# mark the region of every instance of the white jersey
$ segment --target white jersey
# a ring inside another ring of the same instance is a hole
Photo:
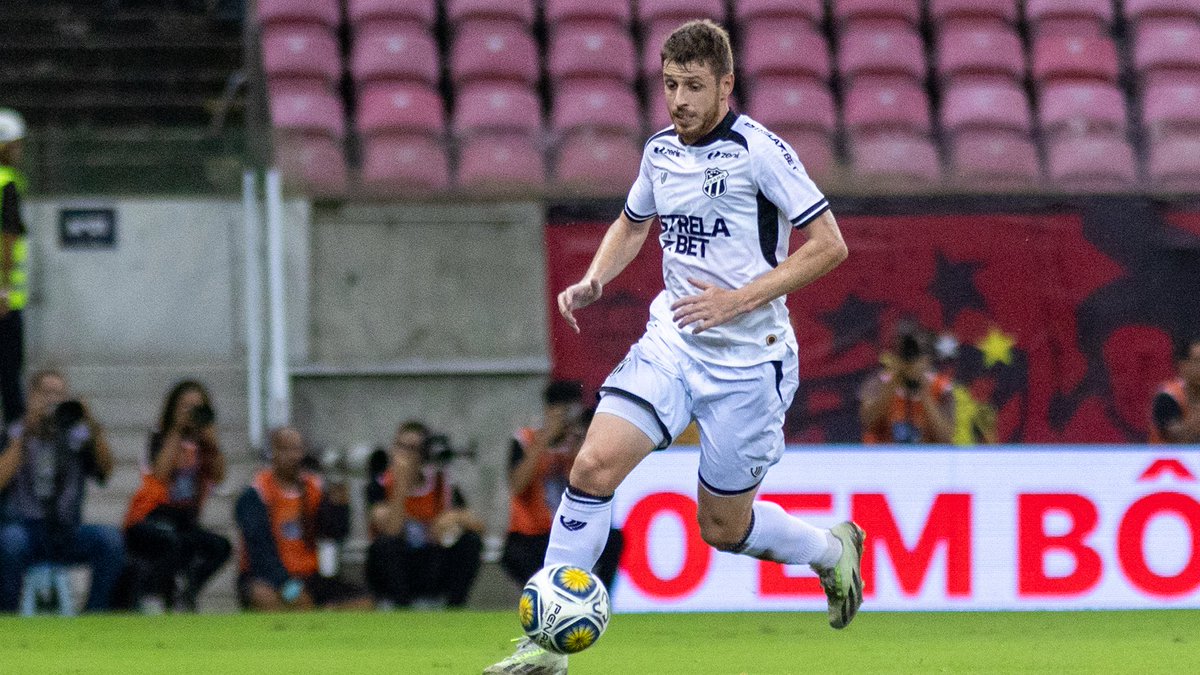
[[[714,130],[691,145],[684,144],[671,127],[652,136],[644,148],[639,175],[629,194],[623,211],[629,219],[639,222],[658,216],[661,222],[660,241],[663,252],[664,291],[650,304],[651,324],[699,360],[722,365],[745,366],[781,359],[789,347],[796,352],[796,343],[783,297],[696,336],[693,325],[682,330],[674,323],[671,305],[678,299],[701,292],[687,281],[691,277],[728,289],[743,287],[787,258],[791,229],[804,227],[830,207],[827,200],[811,180],[790,146],[751,118],[730,112]]]

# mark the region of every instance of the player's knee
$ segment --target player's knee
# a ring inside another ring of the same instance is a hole
[[[581,452],[575,460],[570,475],[570,483],[572,487],[593,495],[603,496],[612,494],[616,489],[619,478],[615,470],[595,454]]]
[[[743,541],[745,534],[745,526],[717,516],[709,515],[699,517],[701,537],[707,544],[718,550],[728,552],[734,552]]]

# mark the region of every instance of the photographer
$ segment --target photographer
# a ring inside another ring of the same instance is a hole
[[[84,525],[81,521],[86,479],[107,480],[114,462],[101,427],[82,403],[71,399],[66,378],[56,371],[44,370],[31,376],[25,418],[9,426],[6,446],[0,457],[0,488],[4,493],[4,523],[0,530],[0,611],[16,612],[26,571],[31,564],[42,562],[89,565],[91,572],[91,587],[85,609],[91,611],[107,610],[125,558],[120,531],[108,525]]]
[[[955,428],[954,415],[953,382],[949,376],[936,374],[932,365],[932,351],[928,334],[913,322],[904,321],[898,326],[895,350],[882,353],[880,360],[883,368],[864,383],[859,391],[860,413],[864,443],[928,443],[947,444],[952,442]]]
[[[460,452],[451,448],[444,436],[431,436],[427,427],[420,422],[410,421],[398,426],[390,450],[390,467],[373,478],[366,488],[373,541],[368,551],[367,576],[372,593],[382,602],[406,607],[416,601],[460,607],[465,603],[480,566],[484,524],[467,506],[461,491],[454,485],[443,465]]]
[[[195,612],[197,598],[202,588],[231,555],[229,539],[200,528],[199,521],[202,507],[212,487],[225,479],[225,459],[218,442],[215,414],[208,391],[199,382],[187,380],[176,384],[167,395],[160,417],[159,428],[150,434],[147,457],[149,465],[144,472],[141,486],[131,499],[124,525],[127,546],[134,559],[136,601],[141,605],[144,595],[158,596],[164,606]],[[184,576],[185,582],[181,591],[176,587],[178,575]]]

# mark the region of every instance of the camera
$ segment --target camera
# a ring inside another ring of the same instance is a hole
[[[79,424],[85,418],[85,411],[81,402],[73,399],[64,401],[55,408],[51,415],[51,420],[54,427],[60,430],[67,430]]]
[[[203,428],[215,422],[215,412],[210,405],[203,403],[189,410],[189,423],[196,428]]]
[[[474,460],[476,456],[476,449],[473,444],[465,448],[454,447],[446,434],[435,434],[429,436],[425,443],[425,456],[430,463],[442,465],[448,464],[460,458]]]

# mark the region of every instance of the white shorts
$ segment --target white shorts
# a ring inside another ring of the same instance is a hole
[[[603,383],[598,411],[619,416],[641,429],[661,449],[666,447],[695,419],[699,425],[701,448],[699,479],[704,488],[717,495],[737,495],[756,488],[770,467],[778,461],[784,448],[783,427],[785,414],[798,387],[798,367],[796,355],[789,350],[786,361],[770,361],[742,368],[701,363],[651,329],[634,346]]]

